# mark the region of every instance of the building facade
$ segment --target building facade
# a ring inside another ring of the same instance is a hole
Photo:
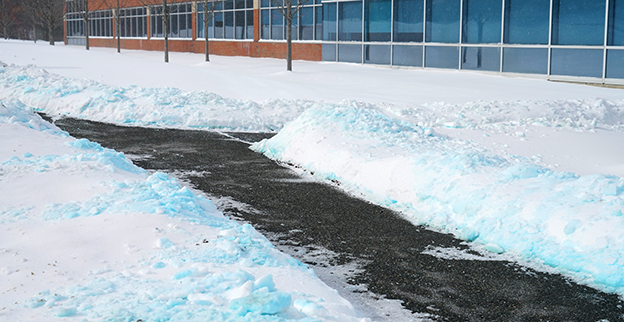
[[[493,73],[532,75],[551,79],[598,83],[624,84],[624,0],[359,0],[353,1],[309,0],[293,20],[293,59],[332,61],[418,68],[434,68],[479,71]],[[208,35],[211,54],[282,58],[286,56],[285,20],[272,0],[226,0],[217,2],[214,18],[209,22]],[[154,0],[152,5],[145,5],[147,1],[127,0],[120,11],[122,49],[163,50],[163,36],[162,1]],[[169,50],[204,53],[203,5],[198,1],[170,1]],[[116,47],[115,8],[105,8],[104,1],[90,0],[90,45]],[[83,0],[67,0],[65,23],[66,43],[71,44],[84,44]]]

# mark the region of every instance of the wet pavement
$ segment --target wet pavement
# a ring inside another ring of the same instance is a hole
[[[342,289],[368,296],[402,300],[405,308],[413,312],[428,313],[433,321],[624,321],[624,304],[619,297],[577,284],[559,275],[540,272],[499,258],[484,257],[470,249],[468,245],[448,234],[439,233],[411,223],[390,210],[377,206],[344,193],[332,185],[314,182],[290,169],[248,149],[249,143],[266,138],[272,134],[229,133],[225,135],[213,132],[128,127],[64,118],[54,122],[76,138],[85,138],[126,154],[140,167],[170,173],[214,199],[224,213],[232,218],[250,223],[281,249],[318,270],[350,272],[345,280],[350,286]],[[461,252],[481,260],[452,259],[430,255],[435,250]],[[376,320],[397,321],[398,317],[382,315],[369,308],[369,313]]]

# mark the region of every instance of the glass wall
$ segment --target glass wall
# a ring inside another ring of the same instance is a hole
[[[537,74],[553,78],[586,77],[597,78],[624,78],[624,0],[381,0],[343,1],[329,0],[323,4],[323,60],[432,68],[461,69],[503,73]]]
[[[323,18],[324,12],[320,0],[301,0],[304,4],[302,5],[301,10],[294,15],[292,23],[292,40],[321,40],[324,35],[322,35],[324,22]],[[279,1],[263,0],[261,2],[260,22],[261,26],[261,39],[285,40],[287,30],[286,20],[283,16],[278,8]],[[297,0],[294,0],[292,8],[297,7]]]
[[[129,9],[124,9],[120,10],[119,16],[120,22],[120,37],[139,37],[143,38],[147,37],[147,10],[144,8],[131,8]]]
[[[185,3],[183,4],[176,4],[168,5],[169,14],[168,35],[169,38],[192,38],[192,8],[190,3]],[[151,36],[160,38],[164,37],[164,25],[163,6],[155,6],[151,8]]]
[[[207,7],[208,17],[211,18],[208,24],[208,37],[215,39],[254,39],[253,28],[253,0],[227,0],[208,3]],[[198,1],[197,6],[197,38],[205,38],[204,33],[204,4]],[[261,33],[264,31],[261,26]]]

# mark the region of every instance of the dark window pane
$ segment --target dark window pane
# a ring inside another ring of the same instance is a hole
[[[619,46],[624,46],[624,0],[610,0],[609,15],[608,38],[608,45]]]
[[[261,38],[264,39],[270,39],[270,10],[266,9],[267,10],[261,10]]]
[[[502,0],[464,0],[462,41],[465,43],[501,43],[501,28]]]
[[[459,42],[460,20],[460,0],[427,0],[426,33],[426,41],[430,42],[453,43]]]
[[[391,0],[367,0],[365,8],[365,41],[391,41],[391,28],[392,4]]]
[[[425,67],[441,68],[458,69],[459,67],[459,47],[433,46],[427,46],[425,49]]]
[[[338,44],[338,61],[343,62],[362,63],[362,44]]]
[[[247,26],[246,39],[254,39],[254,27],[253,10],[247,10],[246,13],[247,17],[246,22]]]
[[[577,76],[586,77],[602,77],[603,50],[585,49],[567,49],[553,48],[551,55],[551,74],[554,75]]]
[[[224,21],[225,31],[224,38],[227,39],[233,39],[234,37],[234,21],[233,12],[231,11],[227,11],[225,12],[224,13]]]
[[[247,9],[253,9],[253,0],[246,0],[246,5]]]
[[[567,45],[603,45],[604,41],[605,9],[605,1],[569,0],[554,0],[553,5],[553,17],[552,44]]]
[[[624,50],[607,50],[607,63],[606,78],[620,78],[624,79]]]
[[[224,9],[226,10],[230,9],[233,9],[234,5],[234,0],[226,0],[222,3],[224,4]]]
[[[271,9],[271,20],[272,24],[271,29],[271,39],[277,40],[281,40],[284,39],[284,26],[283,17],[281,13],[276,9]]]
[[[423,42],[423,9],[424,2],[421,0],[394,0],[394,36],[393,41],[398,42]]]
[[[298,26],[299,24],[299,14],[297,13],[295,13],[292,20],[291,39],[294,40],[298,40],[299,30]],[[287,29],[286,20],[284,20],[285,25],[285,29],[284,34],[286,40],[287,34]]]
[[[313,40],[314,30],[314,17],[313,12],[314,8],[310,7],[303,7],[300,12],[300,17],[299,40]]]
[[[315,37],[314,39],[318,40],[322,40],[323,26],[323,8],[322,6],[318,6],[316,7],[315,8]]]
[[[235,11],[235,38],[238,39],[245,39],[245,11]]]
[[[390,45],[365,45],[364,60],[365,63],[378,64],[383,64],[387,65],[390,64]]]
[[[216,14],[215,12],[214,23],[214,38],[219,39],[225,38],[224,37],[224,28],[223,13],[221,12],[217,12]]]
[[[323,6],[323,40],[336,40],[336,32],[337,28],[336,19],[336,3],[324,3]]]
[[[347,41],[362,41],[362,1],[354,1],[352,2],[345,2],[339,3],[339,23],[338,21],[339,35],[338,40]],[[340,59],[340,52],[339,54],[339,61]]]
[[[261,7],[263,8],[267,8],[272,6],[272,4],[270,0],[261,0]]]
[[[505,17],[505,27],[504,42],[511,44],[548,44],[550,0],[506,0]]]
[[[503,72],[520,73],[547,74],[548,66],[548,49],[544,48],[503,48]]]
[[[500,48],[486,47],[462,47],[462,69],[478,70],[491,71],[500,71]]]
[[[407,66],[422,67],[423,59],[423,46],[393,46],[393,57],[392,64],[399,66]]]
[[[334,44],[323,44],[322,47],[322,60],[325,61],[336,61],[336,45]]]
[[[246,1],[244,0],[235,0],[235,8],[238,9],[245,9],[246,5]]]

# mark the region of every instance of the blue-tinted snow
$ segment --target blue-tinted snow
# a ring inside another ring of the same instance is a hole
[[[572,173],[552,171],[519,157],[497,155],[481,147],[462,140],[453,140],[437,135],[429,129],[388,115],[377,108],[352,102],[348,104],[319,106],[308,110],[270,139],[255,144],[251,148],[273,159],[298,165],[321,179],[338,181],[343,188],[384,206],[400,211],[416,223],[427,225],[452,233],[463,239],[481,244],[493,253],[510,252],[532,262],[543,263],[579,280],[624,295],[624,179],[615,176],[599,175],[579,176]]]

